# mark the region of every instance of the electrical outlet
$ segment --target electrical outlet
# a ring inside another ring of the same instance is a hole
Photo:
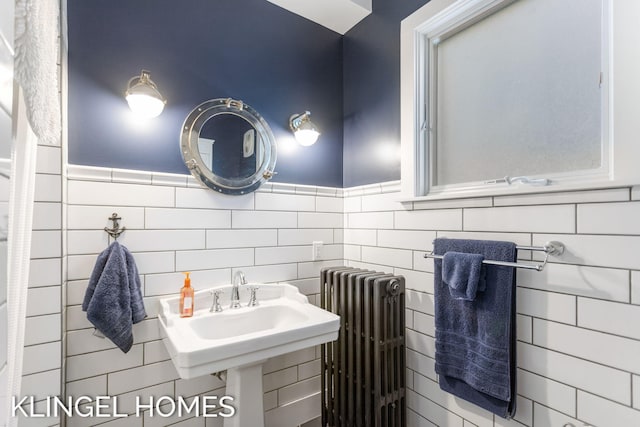
[[[312,244],[312,260],[315,261],[320,260],[322,259],[322,255],[323,243],[322,241],[313,241]]]

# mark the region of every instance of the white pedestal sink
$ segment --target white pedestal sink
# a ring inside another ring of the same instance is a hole
[[[194,317],[180,319],[178,311],[179,296],[160,300],[159,324],[164,343],[180,376],[187,379],[227,370],[227,395],[234,397],[236,413],[233,417],[225,418],[224,427],[260,427],[264,426],[263,411],[262,362],[269,358],[338,339],[339,316],[310,304],[305,296],[299,293],[297,288],[288,284],[261,285],[258,294],[259,306],[228,309],[231,284],[196,292]],[[210,293],[214,290],[224,290],[222,302],[225,311],[219,313],[208,312],[212,301]],[[241,300],[245,306],[249,294],[241,286]]]

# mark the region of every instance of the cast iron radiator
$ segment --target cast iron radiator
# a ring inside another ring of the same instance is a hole
[[[338,340],[321,346],[322,373],[321,377],[322,399],[322,425],[340,427],[402,427],[406,426],[405,380],[405,277],[366,270],[344,267],[324,268],[321,272],[321,307],[340,316],[341,320]]]

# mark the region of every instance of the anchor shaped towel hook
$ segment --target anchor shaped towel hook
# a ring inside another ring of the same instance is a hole
[[[112,237],[117,240],[117,239],[121,233],[125,231],[126,227],[121,228],[119,223],[118,221],[122,219],[122,218],[118,216],[118,214],[114,212],[108,219],[112,221],[113,222],[113,226],[114,227],[110,228],[105,227],[104,230],[105,231]]]

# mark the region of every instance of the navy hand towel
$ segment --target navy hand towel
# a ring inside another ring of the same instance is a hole
[[[454,299],[458,299],[472,301],[475,299],[477,292],[481,292],[485,290],[485,280],[483,276],[484,270],[482,267],[482,262],[485,257],[481,254],[456,252],[454,251],[449,251],[444,254],[442,265],[442,280],[449,286],[451,295]]]
[[[125,353],[129,351],[133,343],[132,326],[146,317],[141,290],[139,275],[133,256],[126,248],[116,241],[99,255],[89,281],[82,307],[83,311],[87,311],[87,318],[96,328],[113,342]]]
[[[486,290],[476,295],[473,301],[458,300],[452,297],[449,288],[442,280],[442,261],[436,259],[434,279],[435,295],[436,367],[441,389],[471,402],[505,418],[511,417],[515,412],[516,393],[515,388],[515,272],[513,267],[485,265]],[[489,241],[450,239],[435,239],[434,254],[442,255],[449,251],[480,254],[487,260],[516,262],[516,247],[514,243]]]

